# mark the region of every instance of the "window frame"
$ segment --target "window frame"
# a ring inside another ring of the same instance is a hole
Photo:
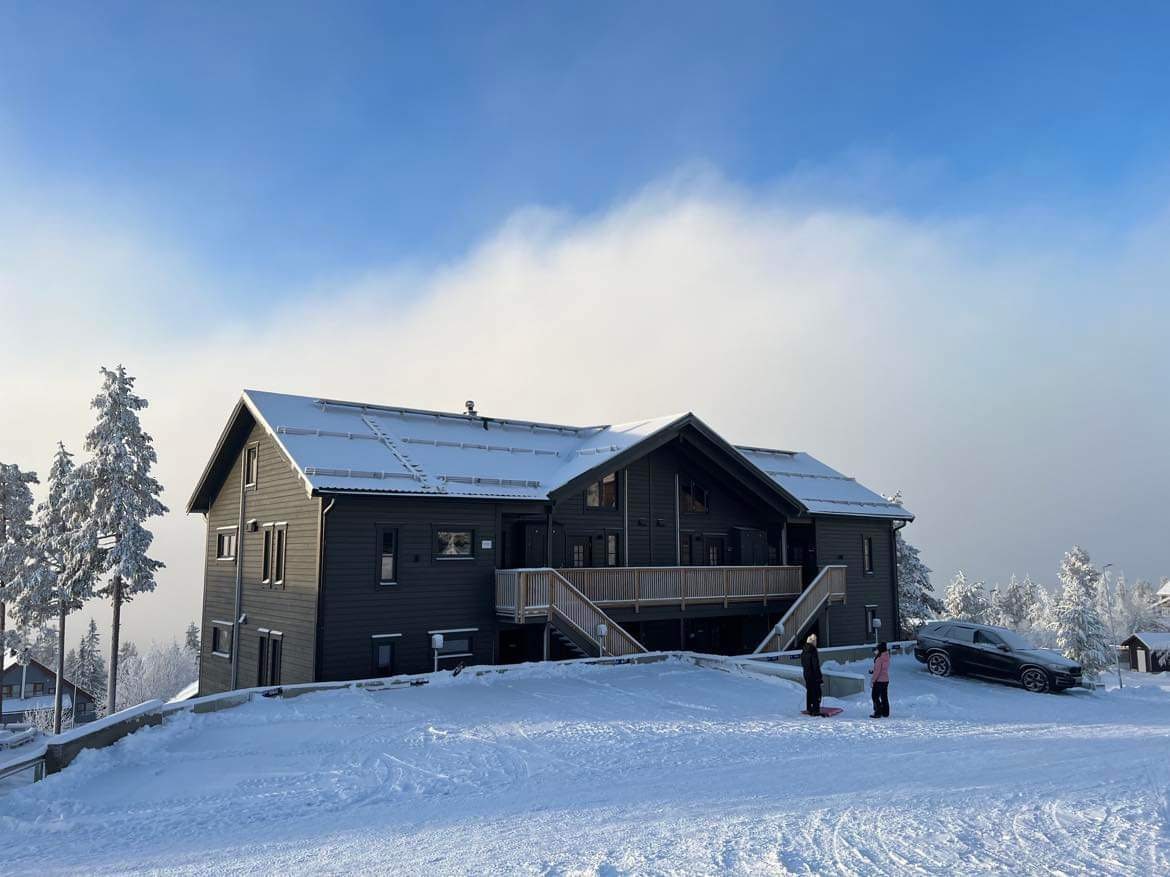
[[[391,634],[376,634],[370,636],[371,658],[370,671],[372,679],[391,677],[395,675],[394,668],[397,656],[396,641],[403,636],[399,633]],[[389,673],[379,673],[378,662],[378,650],[380,646],[388,646],[390,650]]]
[[[399,578],[401,554],[401,545],[398,525],[389,523],[384,524],[380,523],[375,525],[375,568],[374,585],[376,590],[387,587],[397,587],[399,583]],[[383,578],[383,565],[385,556],[384,547],[385,533],[392,533],[393,543],[392,578],[388,580]]]
[[[283,632],[278,630],[272,630],[265,628],[257,628],[258,642],[257,683],[258,687],[278,686],[282,684]]]
[[[259,442],[252,442],[245,446],[244,463],[244,470],[242,474],[244,481],[244,487],[254,489],[258,486],[259,464]]]
[[[261,528],[262,539],[261,550],[261,574],[260,583],[271,589],[285,589],[287,567],[288,522],[267,522]]]
[[[431,540],[432,552],[432,561],[437,562],[472,561],[477,560],[476,543],[476,528],[468,525],[442,524],[444,525],[432,525]],[[439,549],[439,533],[450,533],[468,532],[469,536],[469,554],[440,554]]]
[[[684,479],[680,477],[679,482],[679,510],[681,514],[707,515],[711,513],[710,490],[692,477]],[[696,510],[694,497],[696,489],[702,490],[704,501],[702,510]]]
[[[272,551],[274,539],[273,528],[274,524],[265,524],[261,529],[261,583],[271,587],[272,575]]]
[[[216,561],[235,561],[238,551],[238,530],[237,526],[216,527]],[[225,537],[230,537],[231,545],[231,554],[222,554]]]
[[[586,485],[583,494],[583,507],[588,512],[610,512],[619,510],[621,493],[620,488],[619,473],[615,470]],[[613,493],[612,504],[606,504],[604,500],[605,492],[604,485],[612,479]],[[596,490],[597,505],[590,504],[590,490]]]
[[[874,537],[871,535],[862,534],[862,571],[864,575],[875,575],[874,558]]]
[[[229,622],[223,620],[211,619],[212,636],[208,640],[211,655],[223,658],[230,659],[232,655],[234,626]],[[227,639],[227,652],[217,646],[222,646],[224,637]]]
[[[444,634],[444,649],[437,653],[437,659],[464,658],[475,657],[474,647],[476,636],[479,632],[479,628],[461,628],[459,629],[443,629],[427,631],[428,643],[428,651],[435,655],[434,650],[429,648],[429,638],[435,634]],[[461,640],[465,639],[467,643],[467,650],[459,652],[447,650],[447,635],[455,635]]]
[[[606,568],[614,568],[622,566],[620,553],[621,545],[621,540],[616,532],[607,531],[604,535],[604,558]]]

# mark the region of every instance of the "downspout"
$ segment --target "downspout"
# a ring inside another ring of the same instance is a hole
[[[629,468],[627,465],[622,472],[623,496],[622,507],[623,505],[623,564],[628,567],[630,565],[629,560],[629,498],[628,494],[629,474]]]
[[[326,517],[336,502],[336,497],[331,497],[327,506],[320,500],[319,536],[317,566],[317,608],[314,681],[321,681],[323,668],[323,646],[325,601],[324,596],[325,577],[326,523]]]
[[[245,509],[248,441],[245,441],[240,458],[240,488],[235,557],[236,570],[235,585],[230,690],[238,688],[240,641],[240,621],[243,610],[242,603],[245,532]]]
[[[674,514],[675,536],[675,566],[681,566],[681,542],[680,521],[679,476],[676,470],[674,478]]]

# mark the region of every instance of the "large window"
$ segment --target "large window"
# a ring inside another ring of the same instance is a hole
[[[396,529],[389,527],[378,527],[378,536],[377,581],[379,585],[393,585],[397,583],[397,549],[398,535]]]
[[[474,556],[474,531],[469,528],[442,527],[434,530],[434,556],[439,559],[449,559],[470,558]]]
[[[874,571],[873,546],[873,536],[863,536],[863,572],[871,575]]]
[[[218,657],[230,658],[232,647],[232,623],[225,621],[212,621],[211,652]]]
[[[258,477],[258,445],[251,445],[246,448],[244,467],[245,486],[253,487],[256,486]]]
[[[707,513],[709,509],[709,501],[707,489],[690,480],[681,480],[680,485],[680,510],[685,513]]]
[[[587,508],[596,509],[616,509],[618,504],[617,499],[617,476],[615,472],[604,476],[601,480],[587,485],[585,493],[585,504]]]
[[[216,557],[220,560],[234,560],[236,555],[236,540],[237,536],[235,527],[221,528],[217,531],[216,542]]]

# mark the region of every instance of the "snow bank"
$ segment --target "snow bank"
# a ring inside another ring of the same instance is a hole
[[[66,771],[7,795],[0,811],[0,856],[11,873],[256,873],[638,873],[1167,873],[1166,777],[1150,767],[1164,764],[1170,741],[1170,683],[1047,696],[963,678],[934,679],[909,657],[895,657],[891,685],[894,718],[873,722],[865,697],[835,702],[846,711],[836,719],[804,719],[802,689],[783,680],[702,668],[678,659],[639,665],[542,664],[503,673],[445,675],[430,686],[380,689],[339,688],[288,699],[258,698],[237,708],[200,714],[184,710],[105,749],[83,752]]]

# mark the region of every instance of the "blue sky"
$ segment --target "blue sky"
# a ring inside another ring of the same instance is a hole
[[[521,205],[537,204],[581,214],[601,210],[666,172],[702,163],[747,187],[766,186],[792,174],[844,167],[851,172],[818,193],[881,209],[944,215],[996,206],[1070,205],[1107,213],[1147,208],[1149,178],[1162,179],[1167,169],[1170,10],[1159,4],[1130,4],[1121,16],[1098,4],[796,4],[522,3],[350,3],[340,4],[4,4],[0,38],[0,147],[25,175],[41,184],[98,191],[110,206],[148,213],[151,224],[216,262],[226,285],[331,276],[356,264],[437,260],[457,254]]]
[[[125,363],[152,403],[144,422],[156,438],[169,515],[154,525],[163,572],[158,594],[135,601],[126,622],[132,638],[181,628],[198,614],[202,524],[179,511],[242,387],[452,409],[473,397],[483,412],[553,421],[606,423],[689,409],[736,442],[802,448],[886,494],[900,489],[918,518],[909,533],[943,586],[957,568],[991,582],[1027,572],[1052,585],[1061,553],[1076,542],[1132,577],[1170,574],[1168,353],[1170,330],[1170,8],[1164,5],[1016,4],[656,4],[622,3],[21,4],[0,2],[0,405],[21,413],[21,428],[0,433],[0,459],[46,472],[57,439],[80,451],[99,364]]]

